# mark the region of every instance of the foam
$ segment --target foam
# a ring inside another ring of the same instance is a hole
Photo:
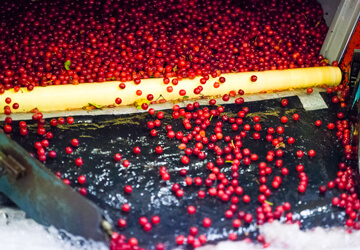
[[[109,247],[102,243],[85,240],[81,237],[71,235],[65,232],[62,232],[53,227],[45,227],[26,217],[24,212],[20,210],[11,208],[0,208],[0,248],[6,250],[21,250],[25,249],[48,250],[75,250],[79,249],[86,250],[101,250],[109,249]]]
[[[275,250],[282,249],[297,250],[304,249],[308,250],[331,249],[338,250],[342,249],[351,250],[360,249],[360,231],[353,231],[350,233],[344,228],[337,228],[325,229],[318,227],[312,230],[304,231],[300,231],[298,224],[290,225],[283,224],[275,220],[273,223],[267,223],[259,227],[261,234],[265,236],[266,242],[270,243],[270,246],[265,249],[270,250]],[[262,245],[258,244],[239,242],[224,241],[219,243],[216,245],[210,245],[199,248],[199,250],[233,250],[244,249],[248,250],[257,249],[264,249]]]

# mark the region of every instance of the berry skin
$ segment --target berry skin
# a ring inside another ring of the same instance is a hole
[[[256,75],[252,75],[250,79],[252,83],[253,82],[256,82],[257,80],[257,76]]]

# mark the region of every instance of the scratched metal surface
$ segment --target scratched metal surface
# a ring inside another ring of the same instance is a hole
[[[175,120],[171,118],[172,111],[167,110],[156,138],[151,137],[145,122],[153,118],[148,113],[118,116],[99,116],[75,117],[75,124],[59,126],[55,128],[45,127],[55,135],[50,141],[49,150],[54,150],[58,153],[56,159],[47,159],[45,165],[53,171],[60,171],[63,178],[68,178],[75,189],[84,186],[88,191],[87,197],[94,202],[112,218],[114,225],[119,218],[125,218],[128,224],[126,229],[114,228],[128,237],[137,237],[141,247],[148,249],[153,248],[156,243],[164,243],[169,248],[175,247],[175,237],[179,234],[188,235],[190,227],[197,226],[200,234],[205,234],[210,242],[227,239],[229,232],[236,232],[242,239],[246,235],[254,239],[257,234],[256,224],[244,225],[237,230],[232,227],[232,220],[225,219],[224,213],[230,206],[231,202],[224,202],[217,198],[206,196],[205,200],[197,198],[197,191],[209,189],[203,184],[199,187],[185,185],[184,178],[177,173],[182,168],[188,169],[188,176],[206,178],[210,171],[206,169],[206,162],[215,160],[215,153],[209,152],[204,162],[191,155],[189,166],[183,166],[180,161],[182,153],[178,148],[179,142],[173,139],[169,140],[166,136],[165,125],[171,124],[175,131],[184,131],[181,119]],[[243,122],[255,125],[251,118],[255,115],[260,116],[262,125],[261,140],[255,142],[252,138],[253,128],[243,140],[243,148],[249,148],[251,152],[259,155],[259,160],[246,167],[241,167],[239,171],[239,182],[251,199],[249,205],[239,201],[238,209],[255,214],[255,209],[259,204],[256,199],[259,194],[258,173],[258,163],[265,160],[267,151],[275,148],[265,140],[266,130],[270,125],[275,128],[280,125],[280,117],[287,114],[289,121],[285,126],[284,138],[292,136],[296,139],[295,145],[284,148],[284,165],[290,170],[290,174],[284,178],[279,190],[272,189],[272,194],[268,199],[275,207],[286,201],[291,203],[294,217],[301,220],[303,228],[339,226],[344,224],[344,211],[330,206],[332,197],[339,195],[339,191],[335,189],[329,191],[324,195],[319,195],[318,188],[336,177],[337,164],[341,161],[340,144],[336,139],[335,131],[329,131],[326,127],[327,122],[336,122],[337,107],[331,103],[329,97],[324,94],[324,98],[331,109],[304,111],[298,97],[288,97],[289,104],[286,108],[280,105],[281,99],[276,99],[247,103],[243,105],[225,104],[225,112],[230,116],[235,116],[242,106],[249,106],[250,112]],[[30,134],[25,137],[18,136],[18,126],[14,125],[13,138],[29,151],[35,153],[34,143],[44,138],[36,134],[36,125],[29,127]],[[299,180],[296,168],[297,163],[302,163],[309,178],[308,186],[305,194],[299,194],[297,188]],[[144,232],[138,222],[139,216],[145,216],[149,219],[154,215],[159,215],[162,223],[154,226],[150,232]],[[300,160],[295,158],[295,153],[299,148],[307,152],[310,148],[316,150],[316,156],[313,160],[306,157]],[[112,159],[115,153],[122,153],[123,159],[127,159],[132,163],[127,170]],[[176,198],[171,191],[172,183],[180,183],[185,193],[183,198]],[[71,155],[65,154],[65,147],[70,146],[71,138],[79,138],[80,144]],[[171,178],[168,182],[162,181],[158,171],[161,166],[166,166]],[[208,229],[202,228],[201,223],[204,217],[212,218],[212,226]],[[268,178],[268,185],[271,186],[271,181],[275,175],[281,176],[280,170],[270,163],[274,171]],[[223,128],[223,135],[236,135],[227,122]],[[197,213],[191,216],[186,213],[187,205],[194,205],[197,209]],[[77,184],[76,178],[83,173],[87,178],[85,185]],[[74,160],[78,157],[82,157],[85,164],[81,167],[75,167]],[[131,206],[130,213],[122,213],[121,206],[128,202]],[[230,163],[220,168],[231,179]],[[124,194],[124,185],[131,185],[134,189],[131,195]],[[153,151],[158,144],[164,148],[164,153],[159,156]],[[141,146],[141,154],[137,156],[132,152],[134,146]],[[299,113],[300,121],[292,121],[292,113]],[[213,131],[214,125],[219,118],[214,118],[207,131]],[[319,119],[324,122],[320,128],[314,126],[314,122]],[[1,198],[1,204],[9,205],[5,198]],[[225,143],[216,143],[223,147]]]

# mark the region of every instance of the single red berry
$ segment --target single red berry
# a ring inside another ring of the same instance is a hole
[[[133,189],[130,185],[126,185],[124,188],[125,193],[129,193],[128,194],[132,192],[133,190]]]
[[[309,94],[313,93],[313,90],[310,86],[307,90],[307,94]]]
[[[68,124],[73,124],[74,122],[74,118],[72,117],[67,117],[66,121],[67,121]]]
[[[115,99],[115,103],[119,105],[122,103],[122,99],[118,97]]]
[[[281,119],[282,124],[283,123],[287,123],[288,119],[286,116],[282,116]]]
[[[329,123],[327,127],[328,127],[328,129],[332,130],[336,127],[335,126],[333,123]]]
[[[181,245],[185,244],[184,243],[185,237],[181,235],[180,235],[176,237],[176,244]]]
[[[252,83],[253,82],[256,82],[257,80],[257,76],[256,75],[252,75],[250,79]]]
[[[211,219],[207,218],[204,218],[203,221],[203,225],[206,229],[207,228],[211,226]]]
[[[157,146],[155,149],[155,153],[160,154],[163,152],[163,148],[161,146]]]
[[[127,223],[125,219],[119,219],[117,223],[118,226],[122,228],[126,227]]]
[[[288,140],[288,144],[290,144],[290,145],[294,143],[295,141],[296,140],[292,137],[289,137]]]
[[[304,154],[302,150],[298,150],[296,153],[296,155],[298,158],[302,158],[304,155]]]
[[[285,107],[286,106],[288,105],[288,100],[286,99],[282,99],[281,104],[281,105]]]
[[[293,113],[293,120],[298,121],[300,117],[299,114],[295,113],[294,115]]]
[[[304,193],[306,191],[306,187],[304,185],[300,185],[298,186],[298,190],[300,193]]]
[[[117,162],[119,162],[120,161],[122,157],[120,153],[116,153],[114,156],[114,160]]]
[[[124,212],[129,212],[130,210],[130,205],[126,203],[124,205],[123,203],[122,210]]]
[[[130,163],[128,160],[124,160],[122,163],[122,164],[125,168],[129,167]]]
[[[84,196],[88,193],[87,192],[86,188],[83,187],[79,189],[79,193]]]
[[[138,240],[136,238],[132,237],[133,238],[130,238],[128,242],[130,246],[137,246],[138,244]]]
[[[75,147],[76,147],[80,144],[79,143],[78,139],[75,139],[75,138],[71,140],[71,145]]]
[[[83,164],[83,160],[81,158],[77,158],[75,161],[76,166],[82,166]]]
[[[78,183],[80,184],[84,184],[86,180],[86,177],[84,175],[80,175],[78,178]]]
[[[243,196],[243,200],[245,203],[249,203],[250,201],[250,196],[246,195]]]
[[[325,193],[327,190],[326,186],[323,185],[319,187],[319,192],[321,193]]]
[[[152,217],[151,222],[154,224],[159,224],[160,222],[160,217],[156,215]]]
[[[133,152],[136,154],[140,154],[141,152],[141,151],[140,147],[137,146],[133,148]]]
[[[315,150],[309,150],[308,153],[309,158],[310,157],[314,157],[316,153],[315,154]]]
[[[188,206],[187,209],[188,214],[195,214],[196,210],[197,209],[193,206]]]

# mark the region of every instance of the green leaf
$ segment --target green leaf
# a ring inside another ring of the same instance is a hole
[[[265,199],[265,203],[270,204],[268,205],[273,206],[273,203],[266,200]]]
[[[185,99],[189,98],[189,96],[185,96],[187,95],[183,96],[183,99]]]
[[[91,103],[87,103],[91,106],[94,106],[95,108],[100,109],[102,108],[102,106],[95,104]]]
[[[69,60],[67,60],[64,64],[66,70],[70,70],[71,61]]]

